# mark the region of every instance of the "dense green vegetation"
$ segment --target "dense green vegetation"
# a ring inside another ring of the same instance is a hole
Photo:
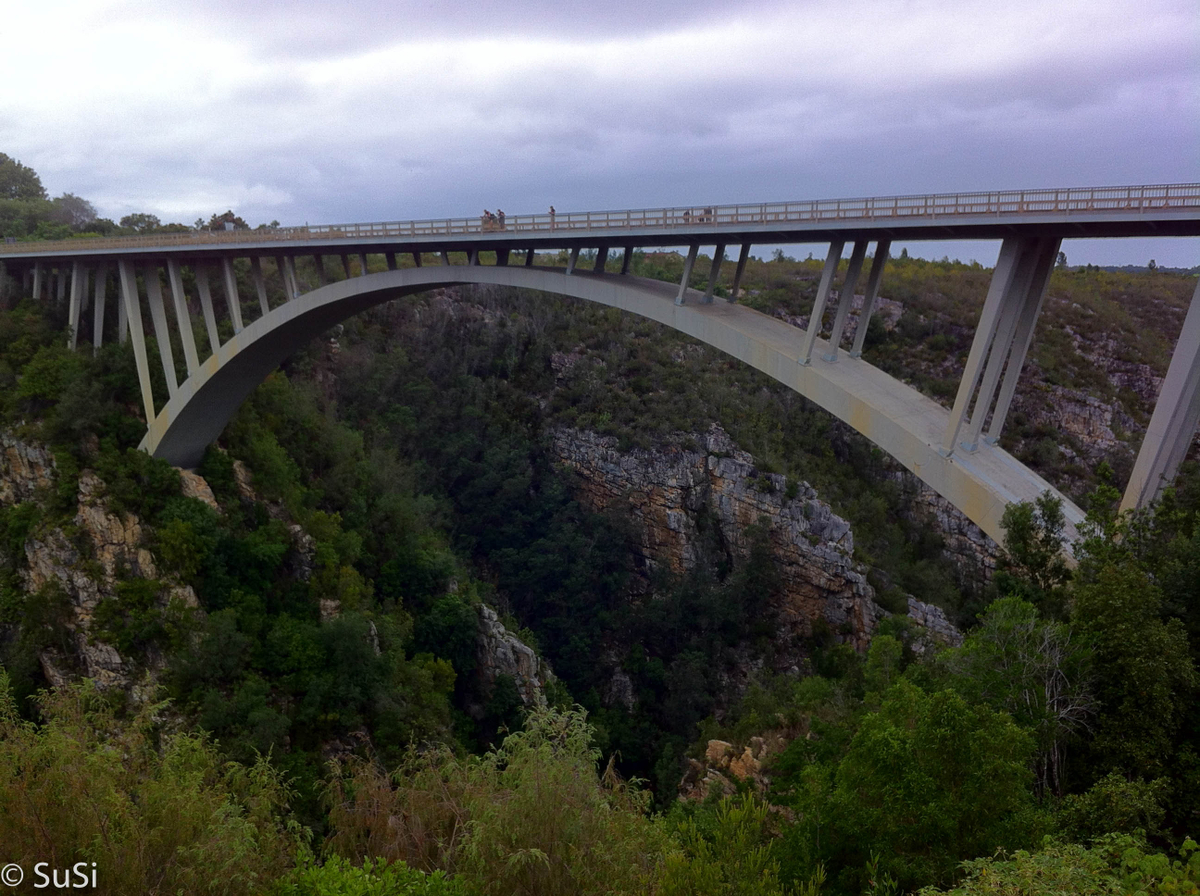
[[[1072,568],[1059,557],[1061,515],[1052,499],[1008,509],[1008,546],[990,586],[960,578],[942,557],[941,540],[912,518],[894,465],[860,438],[760,375],[648,322],[563,299],[495,290],[420,296],[369,311],[298,353],[255,392],[199,467],[216,503],[186,496],[178,471],[138,452],[140,393],[128,348],[68,353],[61,309],[21,301],[12,281],[0,286],[0,426],[9,437],[51,447],[56,479],[32,499],[0,506],[0,835],[13,862],[97,863],[101,892],[428,894],[588,893],[737,894],[1198,892],[1200,809],[1200,602],[1200,489],[1190,468],[1155,509],[1117,519],[1110,469],[1058,473],[1092,487],[1090,527]],[[904,618],[885,621],[863,657],[818,626],[800,675],[770,672],[778,575],[762,525],[747,532],[748,551],[733,551],[701,517],[697,562],[685,575],[648,571],[631,561],[632,523],[618,510],[591,512],[551,450],[551,434],[566,426],[612,435],[623,449],[686,447],[717,423],[767,471],[810,484],[855,526],[856,551],[885,605],[910,595],[945,606],[969,630],[961,647],[923,652]],[[157,566],[153,577],[124,567],[91,613],[91,639],[114,646],[148,690],[103,690],[86,682],[53,689],[45,658],[77,674],[76,607],[60,585],[30,589],[30,555],[63,544],[91,578],[106,575],[76,518],[82,481],[117,518],[138,519]],[[867,344],[900,375],[943,398],[989,272],[977,266],[897,259],[883,292],[906,303],[893,329],[875,326]],[[1129,358],[1153,365],[1167,314],[1195,284],[1175,274],[1059,270],[1046,313],[1075,315],[1074,330],[1127,327]],[[483,601],[553,665],[548,708],[526,710],[511,679],[483,683],[476,641]],[[712,787],[705,801],[675,800],[685,766],[718,737],[740,751],[758,736],[779,744],[757,778]],[[769,313],[804,314],[819,267],[781,258],[749,265],[746,301]],[[1071,355],[1074,344],[1035,359],[1041,376],[1113,401],[1121,396]],[[22,166],[0,157],[0,203],[45,203]],[[634,270],[646,276],[678,276],[678,256],[639,253]],[[615,669],[629,681],[629,705],[608,694]],[[1014,447],[1060,438],[1032,427]],[[749,684],[730,686],[735,669],[750,669]]]

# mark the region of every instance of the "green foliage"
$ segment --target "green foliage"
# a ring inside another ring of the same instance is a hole
[[[662,829],[645,815],[646,796],[620,781],[610,769],[602,776],[597,774],[598,753],[591,744],[592,732],[581,711],[532,711],[523,730],[509,735],[499,747],[479,757],[457,758],[444,749],[412,754],[394,775],[394,785],[373,763],[352,761],[332,783],[332,850],[352,860],[371,854],[426,870],[442,866],[481,894],[631,894],[649,891],[666,838]]]
[[[1045,613],[1057,615],[1063,612],[1063,587],[1072,577],[1063,552],[1065,543],[1064,529],[1065,523],[1061,500],[1046,491],[1032,503],[1020,502],[1009,504],[1002,515],[1001,524],[1005,532],[1004,548],[995,584],[1001,594],[1015,594],[1036,605]]]
[[[1166,814],[1164,804],[1168,790],[1168,780],[1160,778],[1153,781],[1129,780],[1116,772],[1110,772],[1084,793],[1068,795],[1062,802],[1058,811],[1058,828],[1073,840],[1086,842],[1108,833],[1140,834],[1153,836],[1159,834]]]
[[[711,811],[711,818],[699,819],[695,815],[678,822],[676,836],[678,848],[667,853],[663,867],[659,893],[663,896],[703,896],[725,894],[729,896],[781,896],[794,890],[784,888],[779,879],[779,862],[774,856],[768,804],[751,795],[724,797]],[[804,891],[815,896],[824,880],[824,869],[819,866]]]
[[[1097,571],[1094,579],[1073,589],[1074,620],[1094,644],[1097,697],[1101,708],[1091,746],[1100,769],[1117,769],[1136,776],[1157,776],[1163,773],[1176,734],[1200,682],[1189,649],[1186,632],[1178,619],[1161,619],[1162,592],[1145,573],[1131,565],[1107,565]]]
[[[40,178],[33,169],[0,152],[0,199],[13,200],[37,200],[46,198],[46,192],[41,183]]]
[[[43,726],[19,720],[6,676],[0,673],[0,840],[5,844],[6,859],[30,869],[34,862],[52,860],[57,868],[80,862],[97,863],[97,894],[166,892],[257,894],[289,866],[303,840],[301,830],[279,820],[287,793],[281,780],[264,760],[248,766],[223,766],[209,742],[190,734],[162,732],[153,720],[163,707],[150,705],[128,722],[119,722],[90,683],[39,696]]]
[[[1101,838],[1091,847],[1070,843],[1058,843],[1048,839],[1037,852],[1020,851],[964,862],[965,880],[956,888],[944,891],[931,888],[921,890],[919,896],[1056,896],[1132,896],[1136,894],[1186,896],[1200,893],[1200,851],[1191,839],[1184,841],[1177,860],[1148,850],[1144,841],[1128,835],[1113,834]]]
[[[903,679],[884,694],[879,711],[865,715],[844,757],[823,784],[818,769],[808,771],[809,786],[795,804],[803,819],[794,835],[808,840],[807,854],[840,871],[836,878],[840,891],[851,890],[859,869],[869,864],[869,851],[879,852],[881,872],[892,875],[905,889],[951,878],[961,860],[993,852],[997,847],[1017,847],[1030,842],[1039,824],[1029,791],[1032,739],[1004,714],[971,704],[950,690],[927,695]]]
[[[439,870],[428,874],[398,863],[367,859],[358,868],[345,859],[335,855],[318,864],[314,862],[297,868],[276,884],[269,896],[467,896],[468,892],[458,879],[450,878]]]

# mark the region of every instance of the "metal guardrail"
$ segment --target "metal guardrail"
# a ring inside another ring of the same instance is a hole
[[[1120,213],[1151,213],[1165,210],[1200,209],[1200,183],[1117,187],[1052,189],[963,193],[673,208],[505,216],[503,224],[496,218],[471,217],[360,224],[312,225],[231,231],[214,231],[0,244],[0,254],[40,252],[55,253],[65,249],[145,248],[190,245],[202,246],[232,243],[284,243],[317,239],[408,238],[494,234],[574,235],[642,229],[659,230],[665,234],[698,226],[718,230],[746,225],[799,224],[824,221],[935,220],[962,216],[1053,215]]]

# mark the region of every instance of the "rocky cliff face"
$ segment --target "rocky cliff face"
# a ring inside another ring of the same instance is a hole
[[[789,484],[784,476],[758,470],[749,454],[737,448],[725,432],[714,425],[697,448],[675,446],[652,450],[619,451],[615,439],[572,429],[557,429],[551,438],[557,456],[580,475],[582,501],[593,508],[625,507],[637,525],[639,561],[648,572],[661,565],[679,573],[696,566],[700,516],[705,515],[718,526],[720,541],[734,557],[749,552],[748,527],[760,523],[766,527],[772,551],[784,582],[774,610],[779,621],[776,661],[779,671],[799,671],[805,643],[819,624],[860,650],[865,650],[878,623],[888,613],[874,602],[874,591],[853,558],[853,536],[849,524],[833,512],[806,483]],[[952,639],[957,636],[940,610],[917,602],[919,619],[938,622],[927,630]]]
[[[482,603],[479,607],[479,635],[477,643],[477,673],[480,693],[488,694],[501,676],[508,676],[514,681],[523,704],[529,708],[546,706],[545,688],[554,677],[547,663],[530,647],[501,623],[496,612]]]

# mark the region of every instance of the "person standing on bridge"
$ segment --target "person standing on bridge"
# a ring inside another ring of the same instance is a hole
[[[555,208],[552,204],[549,208],[550,224],[552,230],[556,228],[555,220],[556,212]]]
[[[498,208],[497,212],[498,224],[498,229],[503,230],[505,229],[505,214],[502,209]]]

